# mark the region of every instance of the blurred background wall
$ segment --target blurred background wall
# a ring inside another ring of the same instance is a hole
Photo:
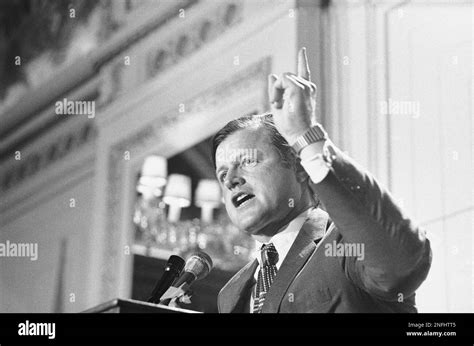
[[[318,116],[335,143],[372,172],[394,195],[408,213],[428,231],[434,254],[431,273],[418,292],[418,305],[421,312],[473,312],[473,191],[472,187],[473,11],[471,1],[375,0],[300,1],[292,0],[209,0],[45,1],[7,0],[0,3],[0,242],[38,243],[38,259],[0,257],[0,312],[78,312],[115,297],[131,297],[134,274],[133,250],[134,236],[133,215],[137,178],[145,158],[153,153],[169,159],[205,140],[231,119],[244,114],[268,111],[266,91],[267,74],[295,70],[297,50],[306,45],[313,78],[318,87]],[[95,114],[58,114],[56,104],[64,100],[94,101]]]

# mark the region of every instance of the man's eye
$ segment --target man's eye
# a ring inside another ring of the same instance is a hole
[[[222,182],[225,180],[227,173],[228,172],[222,172],[219,176],[219,181]]]
[[[255,166],[257,162],[256,161],[255,159],[249,158],[245,158],[241,161],[241,165],[244,166]]]

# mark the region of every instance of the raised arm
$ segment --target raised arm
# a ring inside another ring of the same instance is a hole
[[[431,251],[429,242],[424,231],[419,229],[401,210],[389,193],[364,169],[343,153],[326,137],[321,127],[307,137],[317,142],[305,146],[299,153],[301,162],[311,179],[313,190],[318,196],[342,237],[343,243],[364,244],[364,260],[358,260],[353,258],[343,261],[346,273],[353,282],[365,290],[383,299],[392,300],[413,294],[426,277],[431,264]],[[316,124],[315,113],[315,101],[316,87],[310,80],[310,74],[304,48],[299,52],[298,63],[298,74],[286,73],[279,76],[271,75],[269,79],[269,95],[276,126],[291,146],[307,136],[309,129]]]

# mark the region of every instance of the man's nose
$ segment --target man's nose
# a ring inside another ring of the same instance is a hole
[[[224,185],[230,190],[231,190],[237,186],[241,186],[245,183],[245,179],[239,174],[237,170],[229,170],[227,173],[226,178],[224,182]]]

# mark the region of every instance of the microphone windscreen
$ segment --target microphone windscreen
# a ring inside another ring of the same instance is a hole
[[[186,263],[184,270],[186,272],[190,272],[196,276],[196,280],[200,280],[207,276],[211,270],[213,265],[212,260],[209,255],[203,252],[196,252],[190,256]]]
[[[179,256],[175,255],[171,255],[167,263],[167,268],[169,268],[169,270],[177,271],[179,276],[179,274],[185,265],[185,263],[184,259]]]

